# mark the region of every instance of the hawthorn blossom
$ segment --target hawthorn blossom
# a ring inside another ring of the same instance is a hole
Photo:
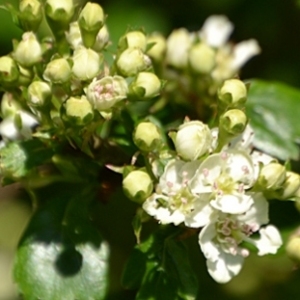
[[[166,166],[163,174],[160,178],[159,183],[156,189],[156,193],[152,194],[143,204],[143,208],[147,213],[155,218],[162,224],[174,223],[172,224],[177,225],[185,221],[185,225],[191,227],[201,227],[207,224],[213,209],[208,205],[209,203],[205,201],[199,201],[199,196],[192,193],[189,184],[191,179],[194,175],[199,166],[200,162],[199,161],[186,163],[180,160],[171,160]]]
[[[213,221],[207,224],[201,231],[199,237],[199,244],[207,260],[207,266],[209,274],[219,283],[225,283],[229,281],[240,272],[245,258],[249,255],[249,250],[243,247],[241,243],[246,242],[250,243],[257,247],[258,251],[258,255],[275,254],[282,243],[280,235],[278,231],[274,226],[270,225],[260,230],[260,226],[268,222],[268,203],[261,193],[256,193],[251,207],[243,214],[237,214],[237,215],[221,213],[215,213],[215,217]],[[253,233],[258,231],[261,238],[255,239],[250,237]]]

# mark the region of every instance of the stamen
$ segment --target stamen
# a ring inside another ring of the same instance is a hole
[[[226,160],[228,158],[228,154],[226,152],[222,152],[221,155],[221,159]]]
[[[238,188],[238,192],[241,193],[245,192],[244,191],[244,184],[240,184]]]
[[[243,167],[242,165],[242,170],[245,174],[249,174],[249,169],[245,164]]]
[[[204,168],[202,172],[204,176],[204,177],[208,177],[209,173],[209,169],[205,168]]]

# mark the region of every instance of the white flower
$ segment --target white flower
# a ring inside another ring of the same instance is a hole
[[[229,37],[233,30],[233,24],[229,21],[227,17],[222,15],[213,15],[206,19],[206,20],[201,29],[199,33],[200,38],[206,43],[210,46],[215,47],[220,47],[224,45],[227,41]]]
[[[198,197],[192,194],[189,187],[189,182],[196,170],[199,166],[199,162],[188,163],[178,160],[173,160],[168,163],[162,176],[161,176],[155,193],[146,200],[143,205],[143,209],[150,215],[154,217],[163,224],[173,223],[173,224],[178,225],[184,221],[187,226],[194,227],[200,227],[206,225],[209,219],[212,210],[205,201],[197,201]],[[189,217],[196,207],[198,213],[196,218]]]
[[[261,193],[254,195],[255,200],[249,210],[243,214],[239,215],[232,215],[219,213],[218,217],[215,217],[214,221],[205,226],[200,233],[199,238],[199,244],[207,260],[208,273],[219,283],[225,283],[229,281],[240,272],[245,257],[249,256],[249,251],[241,247],[241,243],[245,241],[255,245],[258,249],[260,255],[276,252],[282,243],[280,235],[277,229],[273,226],[268,226],[260,230],[261,237],[257,240],[254,240],[249,237],[252,233],[258,231],[260,226],[268,221],[268,203]]]
[[[225,213],[238,214],[243,213],[248,210],[253,203],[253,199],[252,194],[244,191],[252,187],[256,179],[256,174],[254,166],[250,156],[245,151],[235,150],[230,150],[230,151],[214,154],[205,159],[200,166],[190,184],[192,192],[201,195],[209,196],[210,204],[215,208]]]

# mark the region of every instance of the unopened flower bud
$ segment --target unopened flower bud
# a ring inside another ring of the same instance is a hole
[[[120,38],[118,45],[120,51],[123,51],[128,48],[138,48],[142,50],[144,52],[146,49],[146,37],[143,32],[139,31],[130,31]]]
[[[280,199],[287,199],[296,195],[294,194],[299,190],[300,186],[300,176],[296,173],[289,171],[287,171],[286,174],[286,179],[282,186],[282,192],[280,195]]]
[[[93,50],[82,46],[75,49],[73,56],[73,63],[72,72],[76,78],[77,78],[83,81],[90,80],[97,76],[100,72],[100,70],[103,58],[101,54],[99,54]]]
[[[286,179],[286,170],[284,166],[278,163],[272,162],[262,167],[258,180],[259,185],[265,189],[268,190],[276,190],[282,187],[283,184]]]
[[[102,8],[99,4],[95,3],[88,2],[84,7],[79,16],[78,21],[83,41],[83,44],[87,47],[91,47],[95,44],[96,37],[99,31],[103,25],[105,20],[104,13]]]
[[[291,259],[299,264],[300,264],[300,232],[299,227],[296,232],[293,234],[291,236],[287,242],[286,247],[285,246],[286,253]]]
[[[212,140],[212,136],[208,126],[200,121],[191,121],[185,123],[180,126],[177,133],[172,138],[177,152],[183,159],[190,160],[195,160],[206,153],[207,153],[211,146]]]
[[[78,98],[72,97],[67,100],[65,104],[66,116],[68,120],[69,121],[73,124],[78,125],[80,126],[85,125],[91,121],[92,121],[93,117],[94,116],[92,107],[90,103],[85,96],[80,97],[82,98]]]
[[[166,44],[166,40],[164,36],[158,33],[153,33],[153,34],[147,37],[147,45],[151,45],[151,47],[147,50],[146,54],[152,59],[157,62],[161,62],[164,59],[166,51],[167,46]]]
[[[93,46],[93,49],[98,52],[102,51],[108,44],[109,42],[109,34],[108,29],[106,25],[103,25],[103,26],[99,31],[96,37],[96,40]]]
[[[121,53],[117,60],[116,64],[119,72],[125,77],[134,76],[139,72],[146,70],[151,64],[151,60],[148,56],[144,54],[142,50],[137,48],[129,48],[127,49]]]
[[[219,125],[220,131],[221,132],[225,132],[233,137],[234,136],[241,134],[244,130],[247,124],[247,117],[245,113],[241,110],[237,109],[233,109],[229,110],[220,117]]]
[[[130,94],[131,94],[139,99],[147,99],[155,97],[159,95],[161,88],[161,82],[157,76],[153,73],[149,72],[139,72],[135,80],[131,83],[129,88],[130,90]]]
[[[1,115],[2,119],[6,119],[4,118],[15,115],[21,108],[21,106],[17,100],[12,96],[14,95],[8,92],[5,92],[2,97],[1,102]]]
[[[67,28],[70,22],[70,21],[74,14],[74,10],[75,6],[74,5],[73,0],[47,0],[45,4],[45,13],[47,17],[49,26],[50,26],[55,35],[55,31],[59,31],[63,30]]]
[[[66,37],[66,39],[72,49],[76,49],[77,47],[82,46],[82,41],[80,29],[78,23],[79,22],[73,22],[69,24],[69,31],[68,31],[65,33]]]
[[[16,83],[17,83],[19,76],[19,72],[17,64],[15,62],[11,57],[7,56],[3,56],[1,57],[0,58],[0,84],[5,87],[13,85]]]
[[[28,90],[28,97],[29,105],[35,107],[42,107],[48,104],[50,100],[52,95],[52,91],[51,88],[48,83],[41,81],[34,81],[29,85]]]
[[[186,29],[182,28],[180,29],[174,30],[169,36],[167,39],[167,43],[166,62],[170,65],[176,68],[181,69],[186,68],[188,64],[188,52],[192,44],[193,39],[191,35]]]
[[[242,105],[246,102],[247,96],[247,90],[246,86],[241,80],[235,79],[230,79],[225,81],[220,89],[219,88],[218,94],[219,100],[228,107],[236,107]]]
[[[45,70],[43,74],[43,78],[47,81],[49,81],[56,84],[61,84],[66,82],[70,79],[72,71],[70,66],[67,60],[63,58],[59,58],[53,60],[48,63]]]
[[[134,132],[133,139],[136,146],[143,151],[148,152],[152,151],[159,148],[161,146],[162,142],[162,138],[158,128],[156,125],[150,122],[142,122],[137,125],[137,126]]]
[[[123,184],[122,182],[124,192],[127,197],[131,200],[140,204],[141,204],[151,195],[153,188],[153,184],[150,176],[144,171],[139,170],[135,170],[131,172],[123,179]]]
[[[23,27],[24,31],[37,31],[38,28],[43,18],[43,14],[42,5],[40,1],[36,0],[21,0],[19,4],[19,12],[20,10],[19,16],[21,23]]]
[[[14,53],[14,57],[16,61],[20,64],[25,67],[30,67],[37,63],[41,61],[42,57],[42,48],[35,35],[33,32],[25,32],[22,37],[22,40],[18,45]]]
[[[206,44],[204,43],[198,43],[194,45],[193,45],[190,50],[188,55],[189,63],[191,68],[194,72],[202,74],[206,74],[210,73],[213,69],[215,65],[215,59],[216,55],[215,50]]]
[[[99,111],[103,111],[107,110],[111,108],[118,102],[126,98],[127,96],[128,88],[126,80],[120,76],[107,76],[98,80],[94,80],[88,87],[86,92],[87,98],[91,103],[94,108]]]

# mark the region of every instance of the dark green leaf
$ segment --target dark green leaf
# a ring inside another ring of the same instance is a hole
[[[190,265],[188,253],[184,243],[176,239],[177,233],[177,229],[167,226],[159,230],[156,234],[152,235],[144,242],[136,246],[127,264],[123,277],[123,285],[128,288],[134,289],[139,288],[136,298],[136,300],[191,300],[196,299],[198,284]]]
[[[299,120],[300,112],[300,91],[283,83],[273,82],[269,82],[258,80],[253,80],[250,87],[247,105],[247,112],[250,119],[250,122],[255,131],[255,146],[260,149],[283,160],[290,159],[299,159],[299,153],[298,146],[294,143],[300,141],[300,124]]]
[[[54,300],[60,299],[69,300],[100,300],[105,298],[107,284],[108,262],[108,246],[89,219],[87,202],[93,195],[91,191],[86,191],[84,186],[61,184],[57,184],[39,190],[38,197],[44,197],[42,205],[35,213],[24,235],[18,248],[14,269],[14,276],[19,288],[25,299]]]

